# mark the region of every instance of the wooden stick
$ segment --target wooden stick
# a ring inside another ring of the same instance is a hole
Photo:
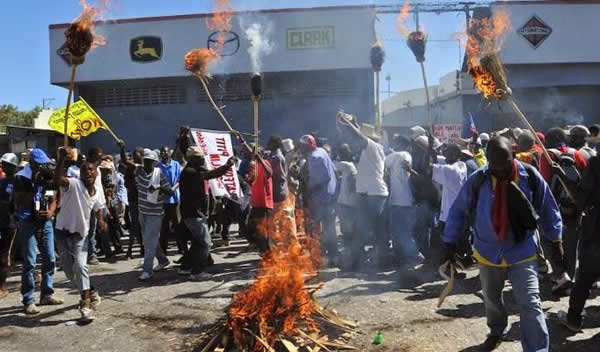
[[[76,72],[78,64],[73,64],[72,67],[70,82],[68,90],[68,94],[66,106],[65,110],[64,125],[64,130],[63,135],[64,133],[63,145],[65,148],[68,147],[68,124],[69,110],[74,88]]]
[[[217,342],[220,337],[221,337],[226,330],[226,326],[221,326],[213,336],[211,339],[204,347],[200,352],[207,352],[211,350]]]
[[[200,75],[196,75],[200,80],[210,101],[213,106],[213,107],[231,132],[235,131],[234,130],[220,109],[216,104],[213,99],[208,88],[208,86],[204,78]]]
[[[427,120],[429,121],[431,130],[430,133],[433,134],[433,121],[431,120],[430,105],[430,97],[427,80],[426,74],[423,62],[420,62],[421,72],[422,72],[422,76],[424,83],[426,97],[427,111]]]
[[[219,107],[218,107],[214,101],[207,84],[203,76],[199,75],[195,75],[200,80],[209,99],[213,107],[231,132],[236,132],[226,118]],[[243,145],[250,150],[251,150],[248,144],[247,143],[240,134],[239,137],[240,138]]]
[[[301,330],[297,330],[297,331],[303,338],[307,338],[320,347],[327,351],[331,351],[331,350],[317,340],[313,338],[309,335],[305,333]]]
[[[380,85],[380,73],[379,71],[375,71],[376,85],[376,117],[375,115],[376,120],[375,127],[378,133],[379,131],[380,133],[382,122],[381,118],[380,103],[380,91],[379,93]]]
[[[545,146],[537,135],[536,131],[522,112],[512,97],[513,96],[508,96],[507,101],[517,115],[527,127],[529,129],[536,141],[541,147],[544,155],[551,168],[554,162],[551,158],[550,155]],[[561,183],[568,197],[575,203],[575,199],[565,183],[559,176],[558,179]]]
[[[252,332],[250,329],[245,328],[242,330],[244,330],[254,337],[254,338],[258,341],[270,352],[276,352],[270,345],[261,338]]]

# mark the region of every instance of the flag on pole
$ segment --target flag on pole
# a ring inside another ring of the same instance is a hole
[[[79,140],[81,137],[85,137],[95,132],[99,129],[108,129],[108,127],[98,114],[87,104],[84,99],[80,97],[78,101],[70,105],[67,130],[68,137],[75,140]],[[48,125],[54,130],[62,134],[64,131],[64,126],[65,108],[61,108],[52,114],[48,121]]]
[[[475,132],[477,134],[477,130],[474,121],[472,113],[469,112],[465,117],[463,121],[463,130],[462,135],[463,133],[463,138],[471,138]]]

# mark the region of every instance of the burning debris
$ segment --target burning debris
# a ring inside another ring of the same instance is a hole
[[[227,318],[217,323],[209,333],[209,340],[201,351],[219,350],[224,351],[238,350],[249,351],[309,351],[318,347],[324,350],[356,350],[354,346],[347,345],[345,341],[357,333],[358,324],[340,318],[335,311],[326,309],[320,306],[313,296],[323,285],[306,286],[308,281],[315,278],[319,263],[315,258],[320,256],[319,237],[299,231],[298,237],[293,235],[293,223],[286,212],[276,214],[282,219],[273,219],[273,223],[280,223],[280,228],[276,229],[268,224],[263,224],[264,233],[269,233],[269,239],[273,244],[270,249],[262,258],[256,280],[247,288],[233,297],[233,301],[227,309]],[[293,200],[287,199],[287,206],[293,208]],[[300,224],[304,224],[304,219],[298,219]]]
[[[425,61],[426,37],[425,33],[421,31],[416,31],[410,33],[407,40],[407,44],[410,49],[413,53],[415,57],[417,62],[422,63]]]

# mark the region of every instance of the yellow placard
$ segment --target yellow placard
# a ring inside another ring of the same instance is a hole
[[[82,97],[78,101],[70,105],[69,112],[67,133],[69,137],[75,140],[79,140],[81,137],[85,137],[95,132],[100,128],[107,129],[104,121],[100,117],[87,103]],[[48,124],[52,129],[62,134],[64,133],[64,128],[65,108],[61,108],[53,113],[49,119]]]

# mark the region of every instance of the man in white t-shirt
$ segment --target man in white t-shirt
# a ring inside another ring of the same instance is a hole
[[[349,245],[356,234],[356,223],[358,200],[358,196],[356,192],[356,180],[357,170],[352,158],[351,150],[348,144],[343,144],[338,151],[340,160],[336,165],[336,169],[340,183],[340,189],[337,204],[337,214],[340,220],[340,227],[343,237],[344,244]]]
[[[389,180],[390,194],[388,201],[389,211],[388,223],[394,250],[396,256],[396,260],[406,263],[420,263],[424,259],[418,248],[413,236],[413,228],[415,221],[416,214],[414,206],[414,200],[409,182],[410,172],[412,165],[412,157],[408,150],[410,150],[411,141],[407,138],[403,136],[396,136],[394,139],[394,152],[388,155],[385,160],[385,166],[386,174]]]
[[[361,237],[351,244],[351,252],[353,261],[352,266],[356,270],[362,261],[364,246],[370,239],[370,233],[374,234],[375,247],[378,253],[377,257],[380,262],[383,260],[389,244],[386,234],[384,213],[386,201],[388,196],[388,189],[384,179],[384,168],[385,154],[382,145],[378,143],[380,136],[375,132],[374,127],[364,123],[359,130],[353,123],[347,125],[358,141],[358,146],[361,150],[361,154],[357,169],[356,190],[359,196],[359,212],[357,228],[357,232]]]
[[[80,178],[69,178],[64,175],[64,162],[68,150],[60,148],[59,156],[55,174],[55,183],[60,186],[61,198],[61,209],[56,220],[56,242],[63,269],[67,277],[79,290],[81,297],[79,308],[82,321],[93,321],[95,309],[100,302],[100,296],[90,285],[87,260],[88,256],[88,244],[87,237],[89,230],[90,217],[93,210],[97,218],[98,227],[104,232],[107,228],[102,211],[103,205],[95,186],[95,181],[98,175],[96,165],[86,162],[80,167]]]
[[[461,149],[455,144],[448,144],[443,152],[445,159],[445,164],[432,164],[432,180],[442,186],[442,197],[440,215],[440,233],[443,234],[450,209],[455,201],[460,190],[467,180],[468,174],[466,163],[459,160],[461,155]],[[460,255],[460,262],[463,267],[470,267],[475,263],[471,256],[472,250],[468,238],[464,236],[458,245],[458,251]]]

